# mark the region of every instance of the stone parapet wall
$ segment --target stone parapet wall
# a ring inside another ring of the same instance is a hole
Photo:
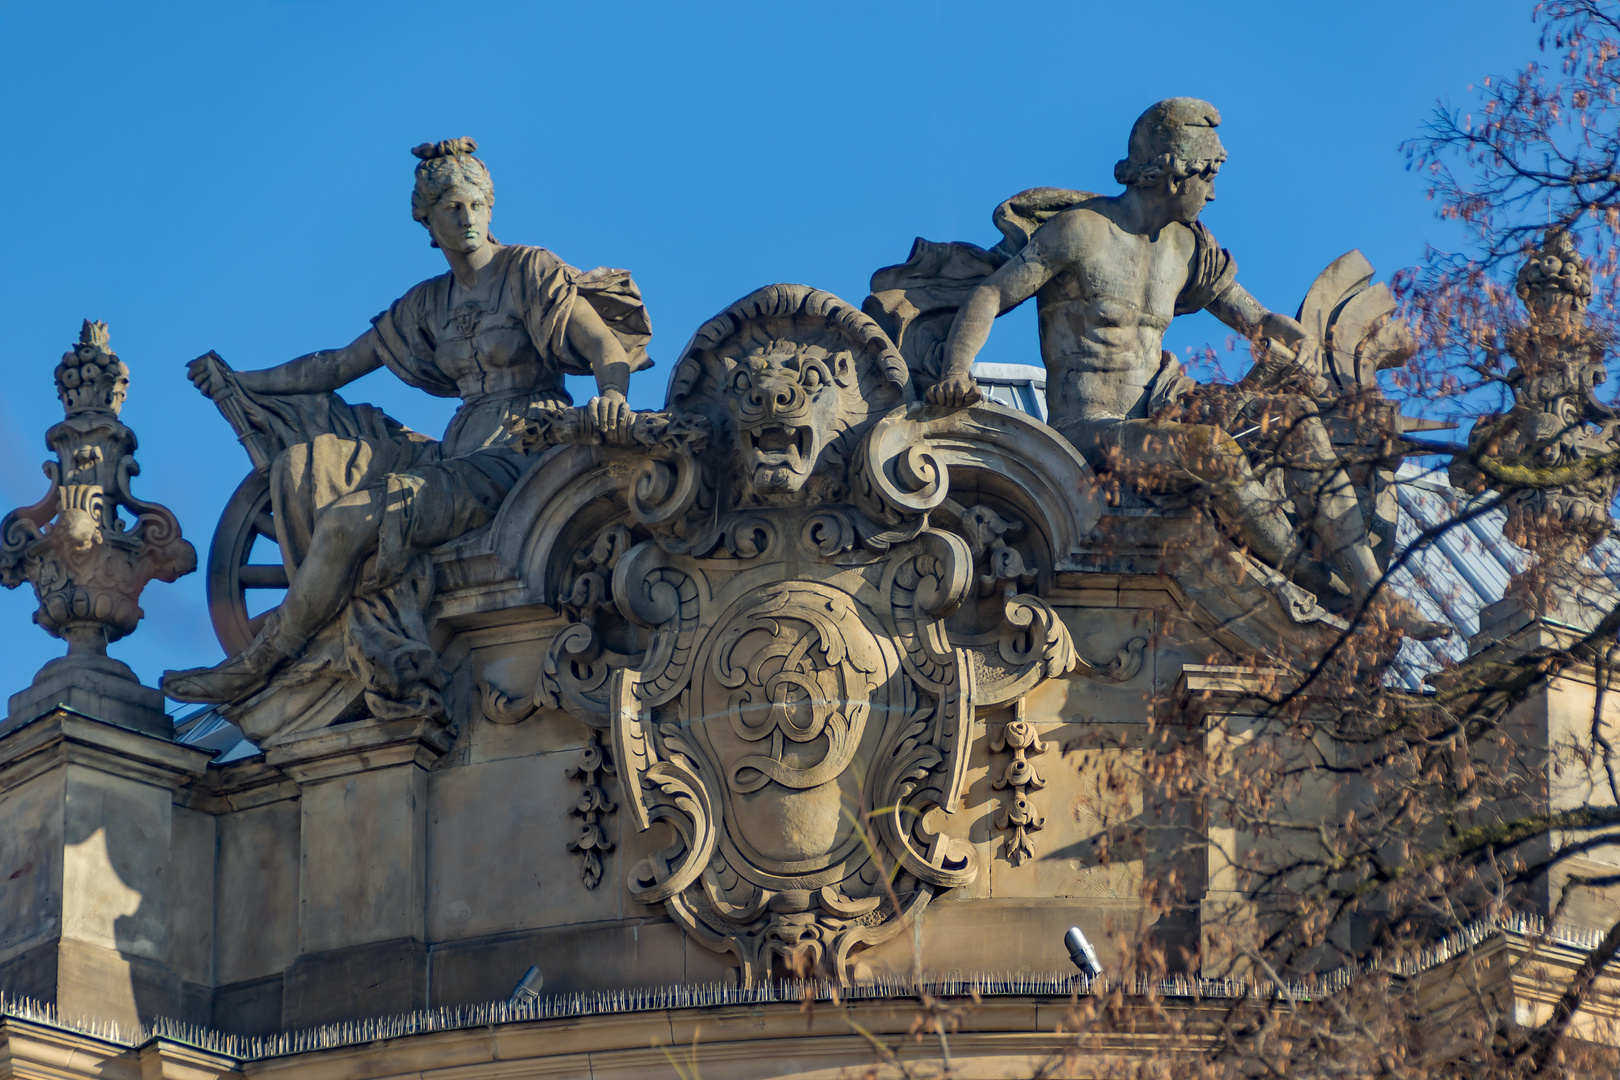
[[[303,1080],[440,1074],[482,1080],[513,1076],[606,1077],[695,1076],[757,1080],[903,1074],[902,1068],[969,1078],[1036,1076],[1078,1079],[1113,1075],[1152,1060],[1191,1054],[1212,1046],[1231,1010],[1253,994],[1265,997],[1276,989],[1269,983],[1175,981],[1116,989],[1076,977],[1032,977],[929,984],[801,988],[785,985],[747,993],[716,986],[679,988],[431,1011],[327,1026],[257,1040],[166,1022],[149,1029],[66,1022],[48,1008],[13,1001],[0,1010],[0,1067],[17,1076],[198,1080],[229,1077],[296,1076]],[[1410,976],[1430,1015],[1423,1026],[1439,1030],[1478,993],[1490,994],[1517,1026],[1542,1022],[1586,950],[1507,930],[1487,930]],[[1620,975],[1603,978],[1571,1035],[1577,1043],[1610,1041],[1620,1014]],[[1294,990],[1304,1000],[1342,993],[1343,980]]]

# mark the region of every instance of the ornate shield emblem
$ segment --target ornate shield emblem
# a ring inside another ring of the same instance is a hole
[[[606,729],[626,808],[640,830],[665,829],[669,844],[630,869],[629,890],[641,904],[661,904],[687,932],[712,949],[736,953],[746,982],[809,964],[844,980],[858,950],[896,935],[941,890],[971,882],[979,871],[972,845],[948,834],[947,817],[961,806],[975,711],[1012,702],[1045,678],[1082,666],[1065,628],[1037,593],[1057,547],[1075,542],[1048,525],[1032,536],[1002,498],[966,506],[951,497],[951,470],[986,470],[1052,489],[1018,499],[1075,500],[1061,519],[1081,531],[1094,521],[1083,463],[1043,425],[1005,409],[992,430],[966,414],[916,405],[903,361],[875,322],[835,297],[800,286],[771,286],[746,297],[698,331],[673,373],[668,411],[638,416],[635,432],[642,450],[625,481],[624,515],[578,546],[556,583],[571,621],[549,646],[536,698]],[[1142,643],[1099,676],[1130,677]],[[531,441],[557,440],[556,426],[543,419],[531,426]],[[1045,459],[1036,471],[997,456]]]

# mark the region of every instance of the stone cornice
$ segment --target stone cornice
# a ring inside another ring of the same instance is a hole
[[[102,1080],[146,1080],[136,1052],[131,1048],[90,1035],[12,1017],[2,1017],[0,1021],[0,1078],[25,1077],[46,1080],[75,1080],[82,1077],[96,1077]]]
[[[781,1076],[807,1071],[856,1075],[879,1060],[862,1030],[896,1048],[906,1062],[939,1062],[939,1043],[933,1038],[916,1041],[909,1037],[919,1009],[915,999],[819,1003],[809,1016],[798,1002],[665,1010],[607,1016],[554,1019],[417,1035],[369,1044],[254,1061],[244,1065],[244,1075],[312,1080],[343,1080],[354,1075],[413,1075],[438,1070],[471,1080],[598,1074],[649,1076],[673,1074],[672,1061],[691,1075],[778,1076],[761,1068],[762,1061],[782,1060]],[[1065,997],[988,998],[962,1018],[960,1029],[949,1035],[950,1052],[960,1067],[968,1059],[994,1059],[999,1075],[1031,1075],[1072,1046],[1074,1036],[1063,1034],[1073,1003]],[[1109,1050],[1138,1058],[1163,1043],[1165,1033],[1145,1030],[1101,1039]],[[1202,1011],[1212,1022],[1219,1009],[1189,1005],[1195,1027]]]
[[[212,768],[177,799],[189,808],[215,814],[238,811],[298,797],[298,784],[281,771],[268,765],[261,759],[250,759]]]
[[[366,720],[336,725],[305,736],[265,747],[265,764],[279,770],[300,784],[377,769],[409,764],[428,769],[449,747],[449,735],[439,725],[423,720],[387,721]]]
[[[6,790],[60,764],[78,764],[138,781],[172,789],[182,787],[204,774],[212,753],[137,732],[59,708],[0,737],[0,790]]]
[[[15,1017],[0,1017],[0,1078],[26,1077],[30,1080],[77,1080],[91,1076],[101,1080],[217,1080],[244,1075],[240,1063],[233,1058],[161,1038],[154,1038],[135,1048],[83,1033]]]
[[[353,1036],[331,1031],[336,1046],[247,1060],[158,1037],[133,1047],[53,1025],[10,1017],[0,1018],[0,1076],[129,1080],[216,1080],[229,1076],[340,1080],[355,1076],[453,1075],[470,1080],[547,1076],[666,1074],[674,1061],[691,1074],[769,1076],[868,1068],[878,1060],[870,1035],[907,1063],[938,1063],[938,1041],[910,1038],[920,1009],[915,998],[899,997],[818,1003],[809,1012],[797,1001],[676,1008],[498,1023],[480,1023],[438,1031],[367,1037],[363,1023]],[[1549,1008],[1583,958],[1582,950],[1500,930],[1459,955],[1411,976],[1430,1025],[1443,1025],[1458,1003],[1480,993],[1506,992],[1519,1015]],[[987,997],[961,1014],[948,1042],[959,1069],[974,1059],[994,1063],[998,1075],[1029,1075],[1074,1047],[1074,999],[1065,995],[1026,994]],[[1117,1030],[1089,1034],[1084,1043],[1087,1055],[1139,1061],[1157,1053],[1194,1051],[1210,1042],[1229,1003],[1220,997],[1165,1001],[1173,1015],[1167,1029],[1152,1009],[1126,1000]],[[1620,1014],[1616,980],[1606,973],[1582,1011],[1604,1021]],[[783,1061],[781,1073],[760,1072],[760,1062]]]
[[[1269,699],[1284,690],[1284,680],[1290,676],[1282,669],[1241,666],[1187,664],[1183,666],[1175,684],[1173,699],[1183,716],[1196,721],[1203,721],[1212,716],[1252,713],[1273,708]]]

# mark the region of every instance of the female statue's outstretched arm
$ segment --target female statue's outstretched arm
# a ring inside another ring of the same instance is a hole
[[[245,390],[264,394],[311,394],[334,391],[383,365],[376,329],[372,328],[344,348],[313,352],[271,368],[236,372],[235,376]],[[207,357],[201,357],[188,364],[188,377],[207,397],[217,398],[226,388],[218,384]]]

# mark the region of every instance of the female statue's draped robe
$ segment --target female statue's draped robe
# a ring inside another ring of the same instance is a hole
[[[364,565],[342,620],[342,651],[347,669],[364,684],[367,706],[377,718],[443,717],[437,657],[428,643],[424,615],[435,585],[428,550],[488,523],[529,462],[506,425],[536,409],[570,404],[564,374],[591,375],[591,364],[568,345],[567,328],[578,303],[587,301],[622,343],[632,371],[650,366],[645,347],[651,331],[638,290],[627,271],[602,269],[581,273],[541,247],[507,246],[496,253],[483,302],[454,298],[449,272],[417,285],[376,318],[368,337],[387,367],[407,383],[435,395],[464,399],[439,442],[408,430],[369,405],[349,406],[332,394],[273,397],[235,389],[255,407],[264,428],[282,449],[271,468],[271,492],[280,548],[290,577],[295,576],[324,508],[353,492],[374,488],[385,493],[376,552]],[[307,681],[333,666],[333,648],[311,648],[309,656],[277,681]]]

